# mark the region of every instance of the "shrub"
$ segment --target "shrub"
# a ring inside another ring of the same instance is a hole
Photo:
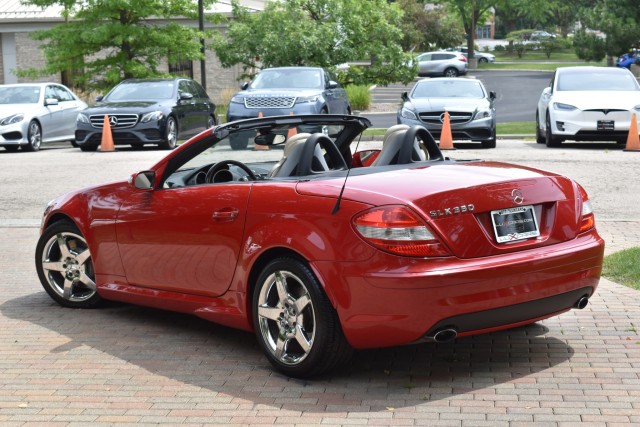
[[[362,85],[348,85],[345,89],[350,103],[353,110],[364,110],[368,109],[371,102],[371,95],[368,86]]]

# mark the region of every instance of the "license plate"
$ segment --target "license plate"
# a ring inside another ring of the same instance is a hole
[[[491,211],[491,216],[495,235],[498,243],[504,243],[518,241],[540,236],[539,230],[533,207],[534,206],[522,206],[505,209]]]
[[[598,121],[597,122],[597,130],[613,131],[615,128],[615,121],[612,121],[600,120]]]

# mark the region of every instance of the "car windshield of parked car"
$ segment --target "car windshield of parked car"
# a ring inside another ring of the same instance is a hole
[[[411,96],[413,98],[447,98],[451,97],[460,98],[485,98],[485,93],[479,82],[472,80],[459,79],[455,80],[440,81],[433,79],[420,82],[415,86]]]
[[[173,97],[174,87],[174,82],[170,81],[163,81],[159,82],[136,82],[120,84],[113,89],[104,99],[110,101],[136,101],[145,100],[170,99]]]
[[[6,105],[9,104],[32,104],[39,102],[41,88],[38,86],[26,86],[12,87],[0,87],[0,104]]]
[[[307,70],[295,69],[273,69],[271,70],[264,70],[259,73],[250,85],[251,89],[303,88],[314,89],[322,89],[324,86],[321,71],[312,69]]]
[[[557,90],[562,91],[635,91],[640,90],[636,81],[632,74],[628,73],[592,72],[587,73],[583,72],[562,72],[558,74]]]

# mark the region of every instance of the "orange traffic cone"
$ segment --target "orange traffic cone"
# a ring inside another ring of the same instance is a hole
[[[453,143],[452,134],[451,130],[450,123],[449,113],[445,111],[444,116],[443,126],[441,131],[440,140],[439,146],[440,150],[455,150]]]
[[[633,112],[631,121],[628,135],[626,145],[624,151],[640,151],[640,136],[639,136],[636,116]]]
[[[289,129],[287,136],[287,140],[293,136],[297,134],[297,128],[295,127],[293,127]],[[293,112],[290,112],[290,116],[292,116],[294,115]]]
[[[261,145],[255,144],[253,149],[258,151],[261,150],[269,150],[269,146],[265,145]],[[258,118],[262,118],[263,117],[263,113],[261,112],[258,113]]]
[[[102,136],[100,148],[100,152],[108,152],[115,151],[115,149],[110,126],[109,119],[108,115],[105,115],[104,118]]]

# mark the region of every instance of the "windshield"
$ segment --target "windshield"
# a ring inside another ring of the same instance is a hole
[[[0,87],[0,104],[32,104],[39,102],[41,88],[38,86],[18,86],[12,87]]]
[[[631,73],[589,72],[562,72],[558,74],[557,90],[564,91],[632,91],[639,90],[638,85]]]
[[[314,69],[268,69],[260,72],[253,81],[250,86],[251,89],[295,88],[323,89],[324,83],[320,70]]]
[[[105,98],[105,100],[112,101],[136,101],[145,100],[170,99],[173,97],[174,87],[174,81],[155,81],[153,82],[137,82],[123,83],[115,87]]]
[[[471,98],[485,98],[485,93],[479,82],[471,80],[458,79],[454,81],[452,80],[440,81],[434,80],[422,81],[417,84],[412,93],[412,98],[446,98],[450,97]]]

